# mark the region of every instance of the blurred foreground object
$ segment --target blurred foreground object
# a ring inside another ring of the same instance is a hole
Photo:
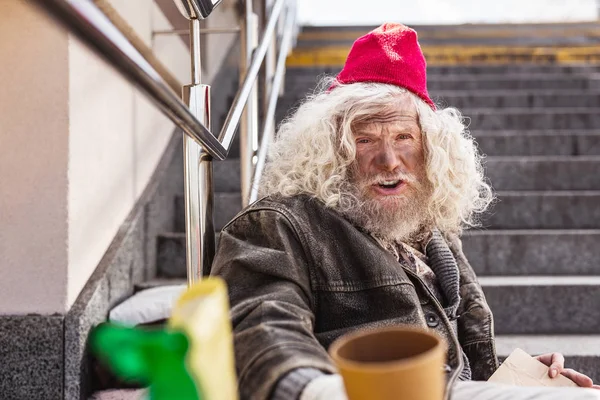
[[[447,347],[446,342],[435,332],[408,325],[402,325],[375,329],[361,330],[347,334],[337,339],[330,347],[329,353],[337,366],[343,378],[348,400],[385,400],[395,398],[401,392],[403,398],[414,400],[441,400],[445,398],[444,388],[446,383],[444,365]]]
[[[177,301],[167,327],[153,330],[130,327],[108,323],[101,324],[92,331],[90,338],[90,346],[92,351],[98,358],[107,363],[121,379],[141,381],[149,385],[149,397],[153,400],[237,400],[237,386],[234,365],[232,336],[229,318],[229,307],[225,282],[218,278],[207,278],[189,288]]]

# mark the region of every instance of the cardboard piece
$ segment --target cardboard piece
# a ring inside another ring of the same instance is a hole
[[[562,375],[552,378],[549,377],[548,372],[549,368],[541,362],[532,357],[522,350],[517,348],[510,355],[493,375],[487,380],[490,382],[505,384],[516,386],[536,386],[559,387],[578,387],[574,382]]]

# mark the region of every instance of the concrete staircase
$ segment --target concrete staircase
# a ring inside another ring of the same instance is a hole
[[[431,96],[440,104],[456,106],[470,119],[469,129],[476,138],[481,152],[487,155],[486,172],[500,200],[483,220],[483,228],[467,232],[463,239],[465,251],[480,280],[495,316],[498,352],[503,358],[517,346],[532,354],[553,351],[564,352],[569,366],[588,374],[596,381],[600,380],[600,67],[591,65],[521,64],[511,65],[434,66],[429,68],[429,87]],[[218,231],[240,210],[239,162],[234,158],[214,164],[216,184],[215,205],[215,224]],[[176,198],[176,232],[165,233],[158,238],[158,267],[160,278],[180,279],[185,276],[185,244],[183,216],[183,197]],[[315,84],[318,76],[336,74],[341,66],[291,67],[286,75],[286,95],[279,101],[278,120],[283,118]]]
[[[590,374],[596,381],[600,376],[600,361],[598,357],[600,325],[600,251],[596,244],[600,234],[600,144],[598,79],[595,72],[583,69],[566,71],[558,66],[554,71],[531,67],[529,73],[507,73],[501,81],[506,85],[499,91],[495,85],[485,81],[491,76],[483,72],[471,77],[471,93],[460,98],[465,91],[431,91],[447,103],[460,105],[465,115],[471,117],[470,129],[477,139],[482,152],[487,154],[486,171],[498,195],[499,201],[484,221],[484,229],[470,232],[464,238],[466,253],[477,272],[495,316],[498,350],[501,355],[506,355],[517,346],[531,353],[563,351],[572,367]]]

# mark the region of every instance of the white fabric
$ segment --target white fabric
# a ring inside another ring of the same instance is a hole
[[[172,310],[175,302],[186,289],[187,285],[168,285],[144,290],[137,293],[120,304],[111,310],[109,314],[109,321],[120,323],[131,326],[158,321],[164,319],[168,319],[171,315]]]
[[[341,376],[338,373],[333,375],[323,375],[309,382],[303,391],[300,397],[300,400],[347,400],[346,394]]]
[[[93,394],[90,400],[148,400],[148,394],[146,389],[112,389],[99,392]]]
[[[470,382],[457,382],[452,393],[450,400],[600,400],[600,390],[577,388],[522,387],[503,385],[493,383],[469,381]],[[325,375],[315,379],[308,384],[302,393],[300,400],[347,400],[341,376],[337,375]],[[403,399],[400,394],[397,399]]]

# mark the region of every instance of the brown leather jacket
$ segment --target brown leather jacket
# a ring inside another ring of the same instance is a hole
[[[223,229],[211,274],[222,276],[228,283],[230,297],[236,362],[241,399],[267,399],[279,379],[294,369],[306,367],[334,373],[335,369],[325,349],[339,336],[357,329],[395,324],[410,324],[433,329],[448,340],[449,385],[453,383],[464,367],[461,349],[468,357],[473,380],[486,380],[498,366],[494,342],[492,315],[474,272],[465,258],[458,238],[445,238],[458,267],[460,300],[456,321],[451,321],[441,304],[410,269],[401,267],[397,260],[371,237],[319,201],[305,195],[286,198],[265,198],[245,209]]]

